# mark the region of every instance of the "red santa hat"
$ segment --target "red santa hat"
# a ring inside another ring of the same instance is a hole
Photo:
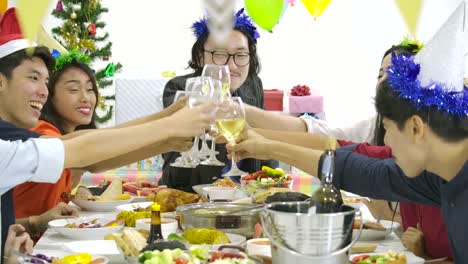
[[[0,59],[15,52],[26,48],[38,46],[36,44],[24,38],[21,29],[18,19],[16,15],[15,8],[10,8],[0,17]]]

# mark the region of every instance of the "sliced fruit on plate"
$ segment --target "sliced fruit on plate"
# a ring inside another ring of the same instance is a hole
[[[113,181],[112,182],[102,194],[100,195],[100,199],[104,201],[107,200],[113,200],[122,195],[123,191],[122,181],[120,178],[114,177]]]

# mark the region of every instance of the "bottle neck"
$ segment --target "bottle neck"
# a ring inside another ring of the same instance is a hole
[[[335,151],[333,150],[327,150],[326,149],[324,158],[322,163],[321,178],[321,184],[324,185],[329,185],[333,184],[334,166],[335,168],[334,162],[335,164]]]
[[[151,225],[161,225],[161,222],[160,211],[152,211],[151,216]]]

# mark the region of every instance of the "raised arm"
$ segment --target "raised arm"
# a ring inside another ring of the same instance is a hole
[[[245,106],[246,114],[246,119],[249,125],[255,128],[259,128],[275,130],[284,130],[300,132],[307,132],[307,127],[305,123],[302,119],[284,114],[271,112],[253,106],[247,105]]]
[[[112,159],[141,149],[150,146],[175,138],[183,138],[196,136],[213,121],[213,117],[206,113],[214,106],[211,104],[207,104],[202,106],[190,109],[186,108],[181,110],[169,117],[129,127],[114,129],[96,130],[74,138],[64,140],[65,152],[65,167],[70,168],[83,168],[103,161]]]

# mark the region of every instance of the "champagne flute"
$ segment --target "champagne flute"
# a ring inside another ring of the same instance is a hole
[[[194,77],[187,80],[188,84],[186,86],[186,91],[189,98],[188,100],[190,108],[197,105],[205,103],[213,99],[214,93],[214,88],[212,80],[210,77]],[[205,136],[207,132],[203,131],[205,132],[201,135],[202,141],[202,148],[197,152],[199,159],[204,159],[210,154],[210,150],[207,145]],[[199,136],[196,140],[197,151],[198,150]]]
[[[217,110],[216,121],[216,125],[219,131],[227,140],[230,144],[234,145],[244,129],[246,125],[245,114],[245,109],[242,101],[240,97],[233,97],[230,99],[224,101],[222,106]],[[233,152],[231,153],[232,159],[232,165],[230,170],[226,173],[222,175],[223,177],[238,176],[244,175],[249,173],[243,171],[238,168],[235,159],[235,153]]]
[[[213,81],[213,83],[215,90],[215,95],[216,99],[222,101],[226,99],[231,97],[230,90],[230,74],[228,65],[205,64],[202,72],[202,76],[211,77]],[[216,139],[212,138],[210,155],[208,159],[202,162],[205,165],[224,166],[225,164],[217,159],[216,156],[218,153],[216,150]],[[212,131],[216,131],[216,126],[212,124],[211,129]]]
[[[193,147],[189,150],[185,152],[181,152],[179,157],[172,163],[170,165],[173,167],[194,168],[197,164],[198,165],[196,160],[192,158],[194,155],[194,146],[191,146]],[[174,99],[174,103],[181,98],[187,95],[185,91],[177,91],[175,96]]]
[[[213,79],[215,86],[215,90],[221,89],[219,90],[222,91],[221,95],[222,95],[221,99],[229,98],[231,97],[230,88],[230,84],[231,82],[230,77],[230,73],[228,65],[205,64],[201,76],[210,77]],[[218,84],[214,82],[218,80],[220,81],[219,86]]]

